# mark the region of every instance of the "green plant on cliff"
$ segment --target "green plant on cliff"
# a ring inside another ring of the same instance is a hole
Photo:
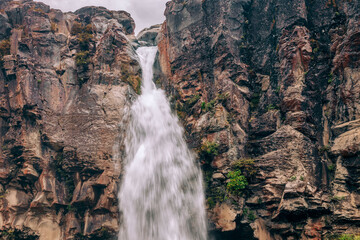
[[[327,236],[326,239],[329,240],[360,240],[360,235],[348,234],[340,234],[342,235],[334,234],[336,235]]]
[[[82,51],[78,52],[75,56],[75,61],[78,68],[80,67],[84,68],[88,68],[87,67],[90,62],[90,55],[89,51]]]
[[[360,240],[360,235],[358,236],[350,234],[343,234],[337,239],[342,240]]]
[[[225,103],[226,105],[227,101],[229,101],[230,97],[229,93],[224,93],[226,94],[219,94],[217,97],[218,102],[224,105]]]
[[[335,164],[332,164],[328,165],[327,169],[328,167],[328,171],[333,172],[335,172],[336,168],[336,165]]]
[[[3,57],[10,54],[10,52],[11,44],[9,39],[5,39],[1,41],[0,42],[0,67],[2,66],[3,62]]]
[[[30,232],[30,230],[26,228],[23,228],[22,230],[10,228],[6,228],[8,229],[4,229],[0,230],[0,239],[5,240],[38,240],[39,238],[40,237]]]
[[[202,102],[202,103],[201,107],[202,111],[207,112],[212,111],[214,108],[217,100],[215,99],[214,99],[209,102]]]
[[[322,154],[326,152],[329,152],[331,148],[329,145],[326,145],[319,148],[320,155],[321,154]]]
[[[210,163],[214,158],[214,157],[218,155],[218,150],[219,146],[217,143],[213,142],[205,141],[201,146],[199,151],[199,155],[200,159],[204,160],[205,162]]]
[[[266,111],[268,112],[273,110],[277,110],[280,108],[278,106],[271,104],[270,104],[266,107]]]
[[[329,73],[328,84],[331,84],[333,82],[334,78],[334,77],[333,73]]]
[[[243,175],[242,174],[241,170],[236,170],[234,171],[230,171],[227,176],[229,181],[227,184],[227,191],[232,194],[236,195],[240,195],[242,192],[242,190],[244,190],[248,184],[246,177]]]
[[[252,222],[254,222],[256,220],[256,216],[254,212],[253,211],[249,211],[248,217],[247,215],[249,221]]]
[[[189,109],[195,105],[200,99],[200,95],[198,94],[197,94],[193,96],[188,100],[186,102],[186,108]]]
[[[241,171],[248,180],[254,176],[256,174],[256,170],[254,164],[254,159],[248,158],[242,158],[244,159],[240,159],[232,163],[231,166],[234,170],[241,170]]]
[[[295,176],[291,176],[289,179],[290,182],[294,181],[298,178]]]

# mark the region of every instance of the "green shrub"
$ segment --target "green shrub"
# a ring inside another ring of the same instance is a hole
[[[71,34],[76,36],[79,43],[80,49],[83,51],[89,50],[89,44],[92,38],[93,38],[93,34],[92,25],[90,24],[84,26],[80,23],[76,21],[74,21],[71,31]]]
[[[243,189],[245,189],[248,184],[248,183],[245,176],[243,174],[242,176],[241,170],[237,170],[233,171],[230,171],[227,176],[229,178],[229,182],[227,184],[227,188],[228,192],[236,195],[240,195]]]
[[[83,31],[83,27],[81,23],[76,21],[75,20],[71,29],[71,33],[72,35],[76,35],[82,32]]]
[[[252,211],[250,211],[248,215],[248,219],[250,222],[254,222],[256,220],[256,216],[254,212]]]
[[[2,67],[3,63],[3,57],[10,54],[11,43],[9,39],[5,39],[1,41],[0,42],[0,67]]]
[[[22,230],[10,228],[8,229],[6,229],[0,230],[0,239],[5,240],[38,240],[39,238],[40,237],[32,233],[31,232],[29,229],[25,228]]]
[[[204,112],[208,112],[213,110],[215,106],[216,102],[216,99],[214,99],[207,103],[206,102],[202,102],[201,108]]]
[[[189,109],[193,106],[199,101],[200,97],[200,96],[201,95],[197,94],[193,96],[188,100],[186,102],[186,107]]]
[[[327,237],[326,239],[331,240],[360,240],[360,235],[346,234],[340,234],[342,235],[335,234],[337,235],[332,235]]]
[[[272,104],[268,105],[266,109],[268,111],[266,112],[273,110],[278,110],[279,108],[279,107]]]
[[[326,145],[319,148],[320,155],[321,154],[322,154],[326,152],[329,152],[331,148],[329,145]]]
[[[93,37],[94,36],[90,33],[86,32],[82,32],[77,35],[78,37],[78,39],[81,51],[82,50],[88,50],[89,48],[89,44],[91,40]]]
[[[344,234],[340,236],[339,239],[340,240],[360,240],[360,236],[351,235],[347,234]]]
[[[211,162],[214,158],[214,157],[218,155],[218,150],[219,146],[218,144],[214,142],[210,142],[206,141],[206,142],[202,144],[200,148],[199,155],[201,159],[206,161],[207,162]]]
[[[75,57],[75,61],[78,68],[80,67],[87,68],[87,67],[90,62],[90,55],[89,51],[81,51],[77,53]]]
[[[328,166],[328,170],[331,172],[334,172],[336,169],[336,165],[334,164],[332,164]]]
[[[334,78],[334,77],[333,73],[330,73],[329,76],[328,80],[328,84],[331,84],[333,82]]]
[[[248,158],[246,159],[240,159],[232,163],[232,168],[236,170],[241,170],[242,172],[248,179],[255,175],[256,171],[255,167],[254,166],[254,159]]]
[[[226,198],[226,194],[225,190],[221,187],[212,187],[214,188],[209,188],[207,192],[207,197],[208,195],[207,201],[207,205],[208,203],[209,208],[214,208],[216,205],[216,203],[220,203],[224,202]]]
[[[10,50],[11,44],[9,39],[5,39],[1,41],[0,42],[0,55],[3,56],[8,55],[10,54]]]
[[[294,181],[298,178],[295,176],[291,176],[289,179],[289,181]]]
[[[222,104],[227,104],[225,103],[229,100],[230,96],[229,93],[224,93],[226,94],[219,94],[217,98],[218,102]]]

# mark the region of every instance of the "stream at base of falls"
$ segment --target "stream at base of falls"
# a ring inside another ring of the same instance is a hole
[[[201,169],[195,162],[193,154],[189,150],[183,136],[183,130],[179,123],[177,118],[171,111],[170,105],[163,90],[157,89],[153,81],[153,66],[157,51],[157,47],[142,47],[137,50],[143,74],[142,85],[142,92],[131,108],[131,119],[126,138],[126,159],[124,163],[124,173],[119,194],[121,217],[119,240],[207,240],[206,217]]]

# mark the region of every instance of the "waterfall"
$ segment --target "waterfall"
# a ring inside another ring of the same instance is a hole
[[[158,47],[141,47],[137,51],[142,69],[143,76],[142,93],[131,108],[131,122],[127,132],[125,169],[119,194],[120,210],[122,214],[119,240],[203,240],[207,239],[206,221],[201,171],[195,163],[193,155],[189,150],[183,138],[183,131],[178,122],[177,118],[171,111],[170,105],[163,90],[157,89],[153,81],[153,66]]]

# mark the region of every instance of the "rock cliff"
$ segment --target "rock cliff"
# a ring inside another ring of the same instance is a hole
[[[185,129],[188,145],[193,149],[202,168],[205,182],[210,235],[215,239],[338,239],[340,235],[360,234],[360,1],[356,0],[175,0],[168,2],[165,13],[166,21],[143,31],[135,38],[134,33],[135,23],[129,14],[123,11],[112,11],[99,7],[85,7],[73,13],[63,13],[44,4],[30,0],[13,1],[1,0],[0,5],[0,227],[0,237],[14,236],[18,239],[111,239],[115,237],[120,225],[117,195],[124,151],[123,141],[129,118],[129,107],[140,91],[141,72],[133,47],[158,44],[159,52],[155,66],[155,83],[166,91]]]
[[[117,198],[119,176],[121,171],[122,143],[127,122],[127,109],[140,89],[140,67],[129,41],[135,38],[133,34],[135,25],[133,20],[128,13],[121,11],[110,11],[104,8],[94,7],[85,7],[74,13],[63,13],[42,3],[23,0],[25,1],[2,1],[0,15],[0,45],[1,49],[0,94],[0,200],[1,204],[0,215],[1,236],[5,237],[16,229],[22,229],[30,236],[34,234],[48,240],[67,239],[81,239],[85,235],[104,239],[108,239],[118,231],[119,217]]]
[[[210,228],[217,239],[324,239],[343,234],[360,234],[359,160],[360,82],[360,2],[355,0],[315,0],[311,1],[255,0],[174,0],[167,3],[166,18],[159,37],[158,83],[167,91],[186,130],[189,145],[197,152],[204,171]],[[238,169],[246,177],[248,185],[242,191],[232,192],[231,184]]]

